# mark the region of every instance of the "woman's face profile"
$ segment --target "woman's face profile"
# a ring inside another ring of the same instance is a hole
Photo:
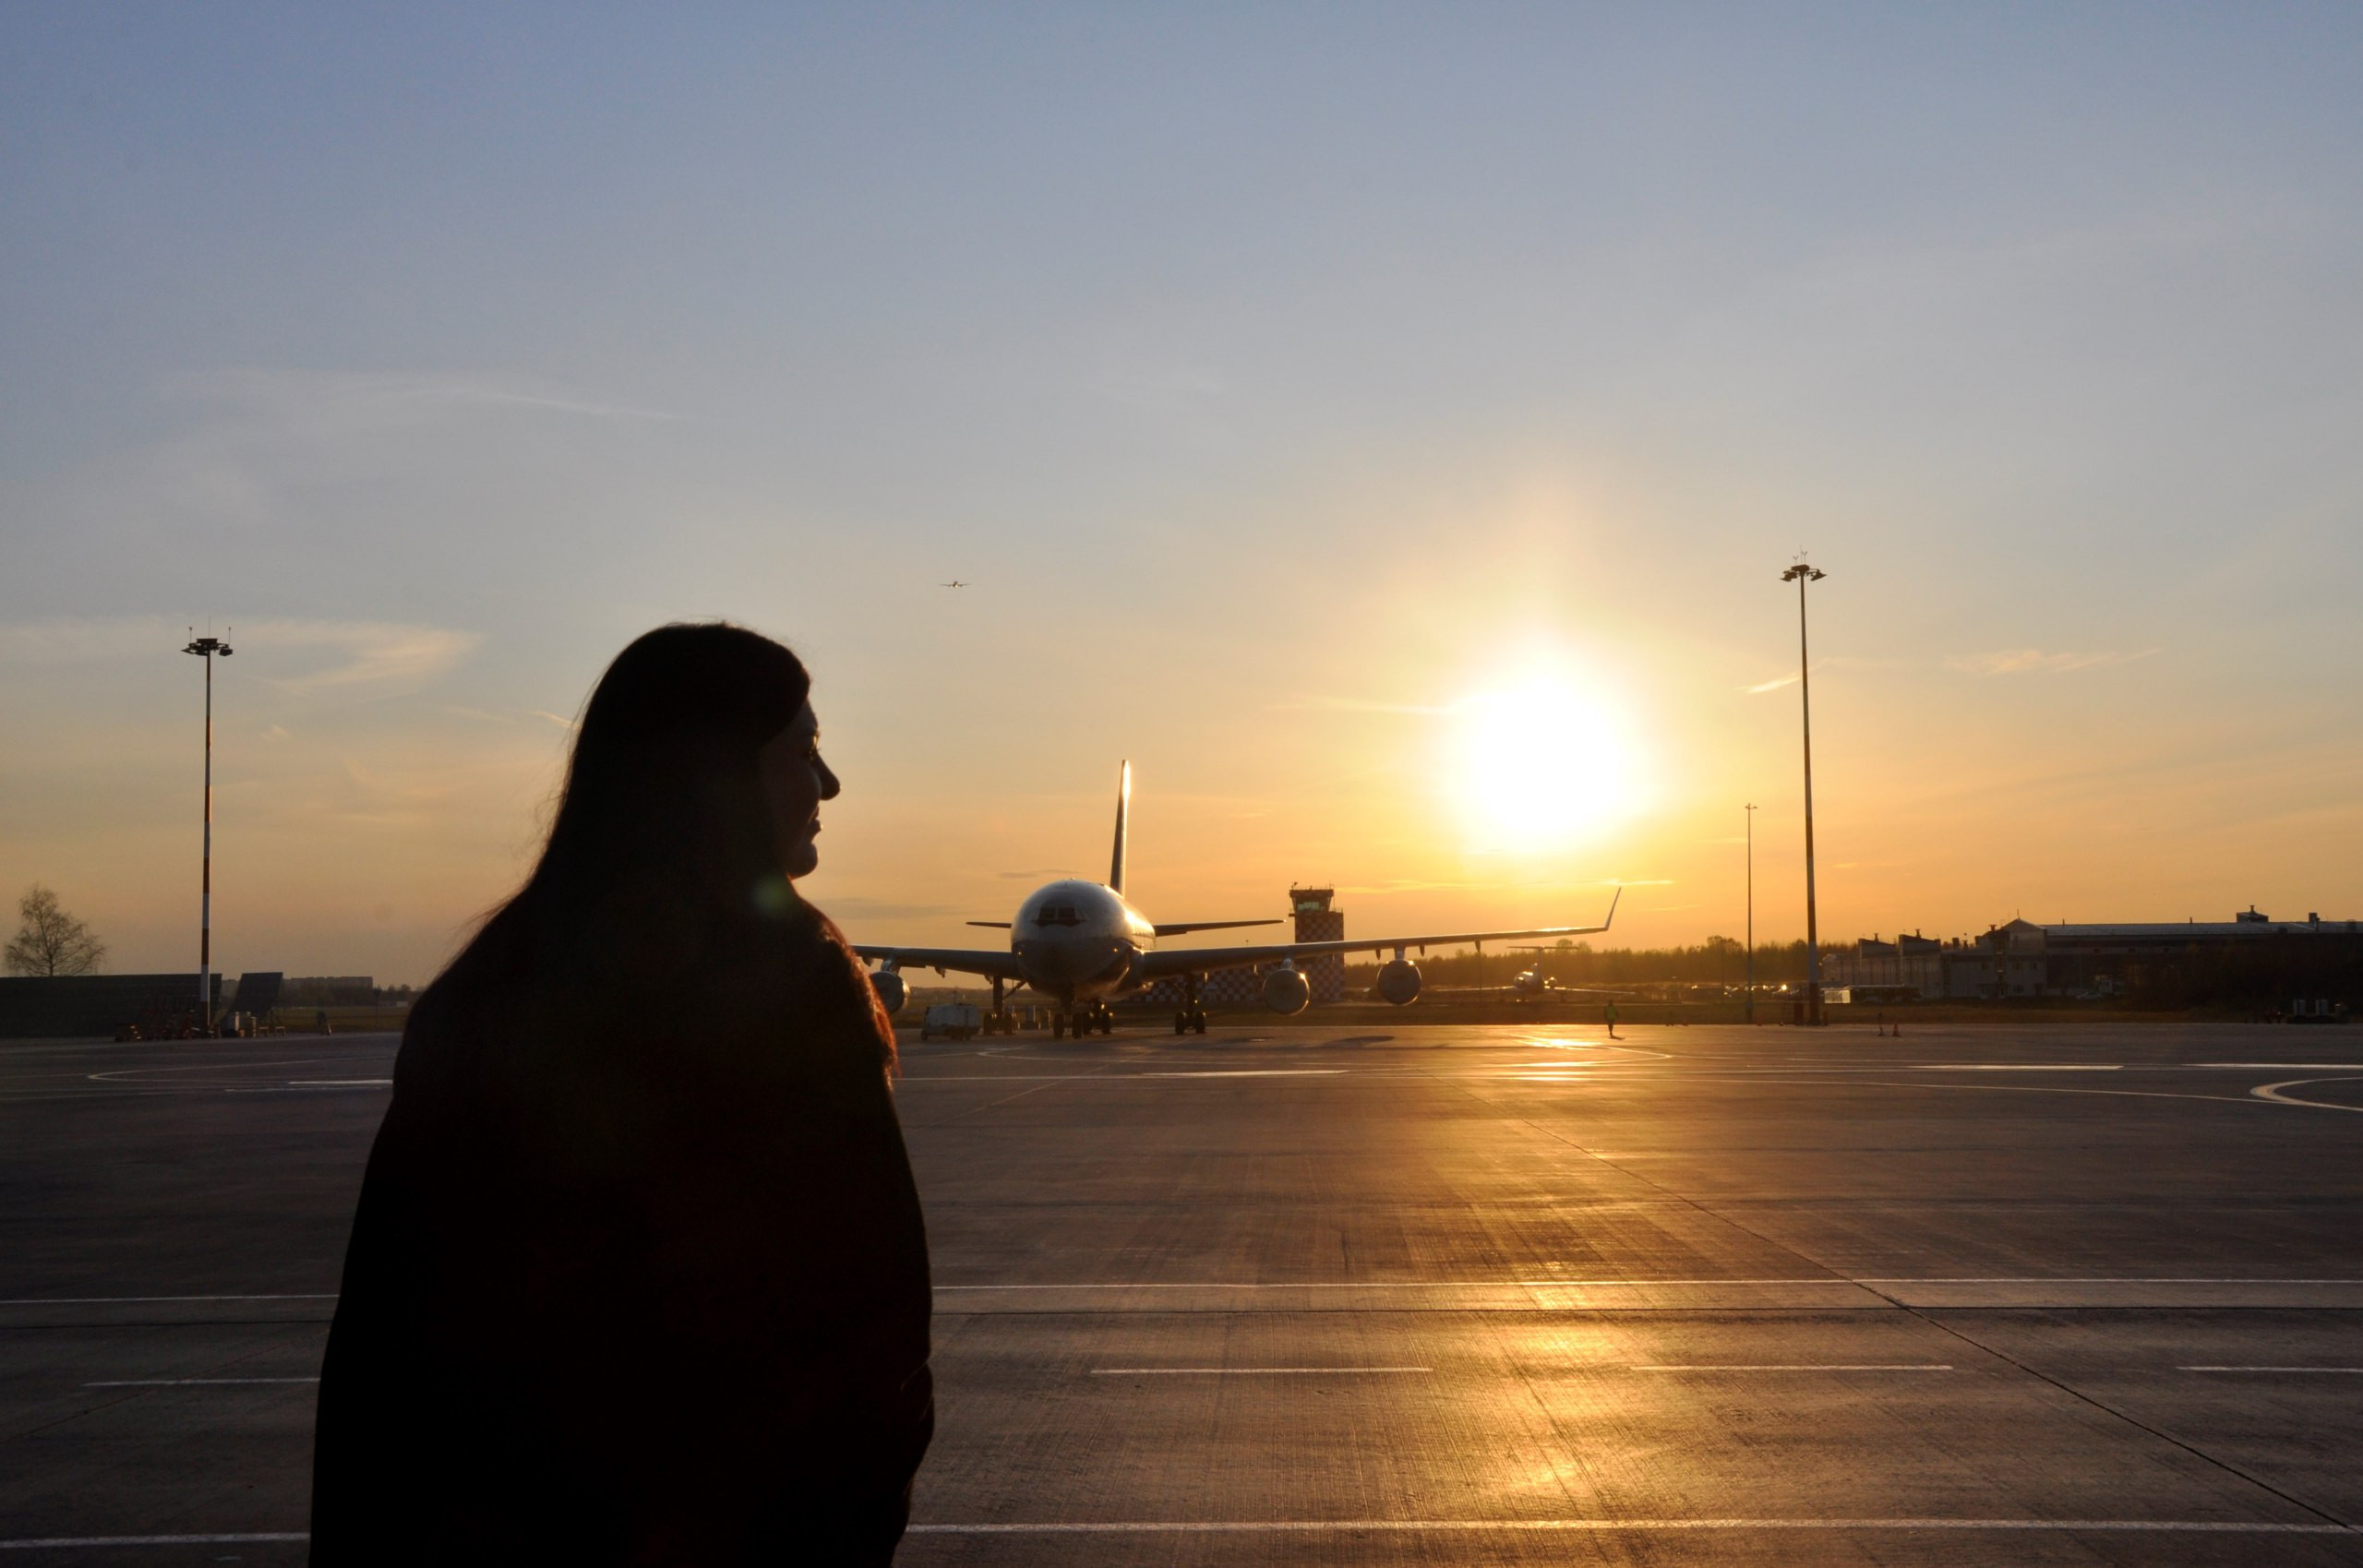
[[[817,866],[818,806],[839,794],[840,782],[820,756],[817,719],[808,700],[792,722],[761,748],[757,755],[759,775],[771,822],[774,842],[784,873],[792,880],[810,873]]]

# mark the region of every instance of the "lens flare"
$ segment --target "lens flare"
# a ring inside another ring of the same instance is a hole
[[[1630,816],[1637,806],[1634,748],[1624,725],[1611,707],[1564,680],[1539,676],[1515,687],[1475,694],[1455,705],[1451,768],[1454,796],[1471,850],[1516,855],[1560,850],[1589,842]]]

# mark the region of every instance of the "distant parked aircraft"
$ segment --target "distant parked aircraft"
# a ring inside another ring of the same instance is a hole
[[[1110,999],[1136,992],[1162,978],[1181,979],[1185,998],[1172,1023],[1175,1034],[1207,1030],[1200,989],[1206,975],[1222,969],[1264,969],[1263,1001],[1274,1011],[1292,1015],[1310,1004],[1310,986],[1296,961],[1315,956],[1393,949],[1393,959],[1380,967],[1373,989],[1383,999],[1400,1007],[1419,996],[1422,980],[1406,950],[1526,938],[1553,938],[1604,932],[1613,919],[1614,897],[1602,925],[1410,936],[1157,952],[1156,939],[1193,932],[1277,924],[1277,918],[1153,924],[1124,897],[1131,774],[1128,761],[1121,770],[1110,877],[1105,885],[1074,878],[1052,881],[1026,895],[1011,921],[971,921],[971,925],[1011,930],[1010,947],[1004,951],[854,944],[855,952],[882,965],[871,979],[891,1012],[908,999],[903,966],[978,975],[990,980],[995,1002],[988,1032],[1014,1032],[1004,1004],[1004,987],[1020,983],[1057,1000],[1053,1037],[1113,1030]]]
[[[1639,994],[1634,991],[1562,986],[1550,979],[1540,956],[1531,968],[1518,972],[1505,985],[1433,987],[1433,994],[1441,997],[1474,998],[1509,1002],[1592,999],[1632,999]],[[1544,954],[1556,951],[1549,947],[1518,945],[1516,950]]]

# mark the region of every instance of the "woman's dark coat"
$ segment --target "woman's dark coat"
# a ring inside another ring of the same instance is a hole
[[[577,1563],[886,1562],[906,1522],[910,1481],[932,1432],[929,1280],[921,1215],[883,1067],[892,1043],[865,976],[823,919],[798,904],[786,918],[678,923],[661,910],[615,911],[577,927],[618,933],[601,951],[550,952],[508,911],[419,1001],[397,1061],[393,1099],[368,1165],[321,1382],[316,1458],[313,1562],[548,1562]]]

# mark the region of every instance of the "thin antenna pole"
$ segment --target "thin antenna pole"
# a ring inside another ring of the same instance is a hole
[[[1746,815],[1746,909],[1745,1021],[1752,1024],[1755,1021],[1755,1005],[1753,955],[1753,814],[1757,808],[1753,802],[1745,806]]]

